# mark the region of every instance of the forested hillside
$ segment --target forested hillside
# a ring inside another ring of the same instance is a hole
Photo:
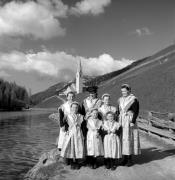
[[[8,82],[3,80],[4,79],[0,79],[0,110],[20,110],[29,106],[29,96],[27,91],[24,87],[18,86],[15,82],[13,83]]]

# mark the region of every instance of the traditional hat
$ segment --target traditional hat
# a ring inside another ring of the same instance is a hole
[[[68,91],[66,94],[67,97],[70,93],[75,95],[75,92],[73,91]]]
[[[97,93],[97,91],[98,87],[96,86],[91,86],[87,88],[87,91],[90,93]]]
[[[106,117],[108,114],[111,114],[115,116],[115,113],[111,111],[109,111],[106,113]]]
[[[92,111],[96,110],[98,111],[98,108],[92,108],[91,107],[90,112],[94,112]]]
[[[73,104],[75,104],[79,106],[79,103],[77,101],[73,101],[71,104],[71,108]]]
[[[104,97],[110,97],[110,94],[106,93],[102,95],[102,99],[104,99]]]
[[[122,83],[121,88],[125,88],[129,91],[131,91],[131,88],[129,84],[123,84]]]

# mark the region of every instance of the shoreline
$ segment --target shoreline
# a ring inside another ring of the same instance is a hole
[[[29,115],[33,113],[34,115],[41,114],[49,114],[49,113],[51,114],[55,112],[56,112],[56,107],[55,109],[53,108],[30,108],[30,109],[19,111],[0,111],[0,121],[2,121],[6,119],[15,118],[20,116]]]

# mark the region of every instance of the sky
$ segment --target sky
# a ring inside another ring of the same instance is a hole
[[[82,61],[83,72],[85,75],[94,76],[105,74],[122,68],[135,61],[151,55],[175,42],[175,0],[15,0],[0,0],[0,77],[11,82],[15,81],[18,84],[31,89],[33,94],[46,89],[50,86],[62,81],[67,81],[72,80],[75,76],[78,60]]]

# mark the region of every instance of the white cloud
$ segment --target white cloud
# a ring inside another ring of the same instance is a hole
[[[145,27],[141,28],[139,30],[139,28],[132,32],[131,34],[135,34],[140,37],[143,36],[148,35],[152,35],[153,33],[149,28]]]
[[[104,12],[104,8],[110,4],[111,2],[111,0],[83,0],[81,1],[76,3],[74,7],[71,8],[72,13],[78,15],[85,15],[87,14],[98,15]]]
[[[76,14],[82,15],[83,14],[89,14],[96,15],[100,14],[104,12],[104,8],[110,4],[112,0],[83,0],[76,3],[74,7],[69,7],[60,0],[38,0],[34,1],[28,1],[22,2],[16,1],[12,1],[0,6],[0,36],[6,35],[7,36],[16,37],[24,36],[31,37],[34,39],[42,39],[46,40],[58,36],[64,36],[67,30],[61,26],[60,20],[67,17],[67,15]]]
[[[87,58],[79,56],[73,56],[64,52],[57,52],[53,53],[46,51],[44,51],[36,53],[29,53],[25,54],[21,52],[15,51],[16,52],[6,53],[0,53],[0,70],[13,70],[30,73],[36,72],[41,76],[47,76],[55,78],[58,78],[58,80],[70,80],[74,78],[77,67],[78,58],[82,60],[83,72],[84,74],[89,75],[100,75],[123,68],[133,62],[133,61],[126,59],[119,60],[115,60],[113,57],[108,54],[103,54],[98,57]]]
[[[0,36],[4,35],[15,36],[30,36],[34,38],[35,39],[48,39],[52,37],[59,36],[63,36],[65,33],[65,29],[61,27],[59,20],[59,18],[63,18],[66,17],[67,12],[68,8],[67,5],[64,5],[61,0],[39,0],[36,2],[32,1],[20,2],[12,1],[8,3],[7,2],[4,6],[0,6]]]

